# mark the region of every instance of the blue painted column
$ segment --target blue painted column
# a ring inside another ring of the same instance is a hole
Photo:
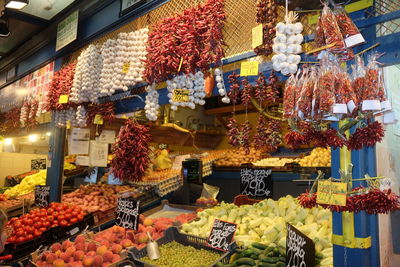
[[[63,180],[64,158],[64,151],[66,135],[66,129],[56,127],[54,121],[54,113],[52,116],[52,129],[50,138],[49,143],[49,158],[51,161],[51,165],[47,170],[46,185],[50,186],[50,202],[61,202]],[[55,61],[55,71],[61,69],[62,59],[60,58]]]

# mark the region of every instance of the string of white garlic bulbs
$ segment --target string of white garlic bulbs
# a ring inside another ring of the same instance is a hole
[[[301,60],[300,53],[302,53],[302,49],[301,44],[303,42],[304,38],[301,33],[303,30],[303,26],[301,22],[292,23],[297,20],[297,15],[293,12],[289,12],[285,19],[286,23],[280,22],[276,25],[276,37],[272,40],[274,41],[273,50],[275,54],[272,58],[273,68],[276,71],[280,71],[283,75],[287,75],[296,73],[298,69],[298,65]]]
[[[223,103],[230,103],[230,100],[228,96],[227,95],[226,87],[225,86],[223,76],[223,72],[220,68],[216,68],[214,72],[216,76],[215,81],[216,79],[218,91],[219,95],[223,97],[222,100]]]
[[[29,113],[28,104],[26,100],[25,101],[22,106],[20,112],[20,122],[23,127],[28,119]]]
[[[62,128],[60,127],[66,127],[67,121],[67,110],[62,110],[60,111],[55,111],[54,114],[54,120],[56,127]]]
[[[100,50],[101,51],[101,55],[103,62],[103,64],[100,76],[100,96],[106,96],[111,95],[115,93],[115,88],[113,88],[113,79],[114,77],[113,68],[115,60],[115,56],[116,48],[115,50],[116,43],[117,41],[113,39],[108,39],[102,46]]]
[[[144,28],[137,31],[126,33],[120,33],[116,42],[116,48],[113,75],[115,75],[111,82],[113,82],[112,86],[114,90],[119,89],[126,91],[128,90],[129,86],[133,86],[144,81],[143,78],[144,66],[143,61],[146,57],[147,52],[146,49],[146,45],[148,37],[148,28]]]
[[[171,110],[177,111],[178,106],[184,107],[188,107],[194,109],[196,104],[202,105],[206,104],[204,99],[205,95],[204,88],[204,75],[200,70],[195,74],[191,73],[187,75],[183,74],[176,76],[171,80],[167,80],[167,86],[169,102],[171,105]],[[188,101],[184,102],[176,102],[173,100],[174,90],[176,89],[184,89],[188,90]]]
[[[154,82],[153,84],[146,87],[146,91],[147,93],[145,103],[145,114],[147,118],[148,119],[152,121],[156,121],[158,117],[158,111],[160,107],[159,102],[159,95],[156,89],[156,85]]]
[[[87,116],[87,112],[86,108],[82,105],[79,105],[77,108],[75,115],[74,125],[73,123],[72,126],[81,127],[86,127],[87,122],[86,118]]]
[[[70,101],[76,103],[90,102],[97,103],[100,92],[99,86],[101,70],[102,66],[102,58],[99,49],[94,45],[89,45],[89,47],[82,52],[78,58],[78,62],[76,66],[74,78],[70,96]]]

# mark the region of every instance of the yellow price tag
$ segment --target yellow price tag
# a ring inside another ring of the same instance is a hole
[[[123,116],[122,114],[121,119],[128,119],[128,116],[124,115]]]
[[[368,8],[369,7],[373,6],[373,0],[362,0],[346,5],[345,8],[346,12],[350,13],[353,12]]]
[[[126,62],[123,64],[122,73],[127,74],[129,70],[130,66],[130,62]]]
[[[253,49],[263,44],[263,26],[264,25],[260,24],[259,25],[253,28],[252,29],[252,47]]]
[[[176,102],[188,102],[189,100],[189,90],[187,89],[175,89],[173,93],[173,101]]]
[[[67,120],[66,129],[70,129],[71,128],[71,124],[70,120]]]
[[[104,125],[102,124],[104,123],[102,115],[98,114],[96,114],[94,120],[94,124],[100,125]]]
[[[67,95],[60,95],[59,99],[59,103],[61,104],[65,104],[68,103],[69,99],[69,96]]]
[[[313,24],[317,24],[317,23],[319,19],[320,14],[316,15],[308,16],[308,24],[313,25]]]
[[[317,199],[317,203],[322,204],[335,205],[342,206],[346,206],[347,188],[347,183],[335,182],[333,182],[329,180],[324,180],[326,181],[318,181]]]
[[[179,73],[181,70],[181,69],[183,62],[183,57],[182,56],[179,64],[178,71]]]
[[[260,62],[254,61],[246,61],[248,62],[243,62],[241,63],[240,76],[254,76],[258,75],[259,63]]]

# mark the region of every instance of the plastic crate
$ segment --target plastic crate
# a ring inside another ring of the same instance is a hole
[[[237,195],[234,199],[234,204],[238,206],[245,205],[252,205],[261,201],[262,200],[255,199],[251,199],[247,197],[249,196],[243,195]]]
[[[236,247],[237,247],[235,242],[231,243],[228,252],[225,253],[208,246],[207,243],[207,239],[191,235],[184,234],[179,232],[178,228],[174,227],[169,227],[165,232],[163,237],[157,240],[157,242],[160,246],[167,243],[174,241],[186,246],[191,246],[197,249],[203,249],[215,252],[221,254],[221,257],[209,266],[211,267],[215,266],[219,262],[226,264],[228,264],[231,256],[234,252]],[[147,252],[146,248],[139,250],[133,247],[130,251],[134,257],[133,259],[137,267],[158,267],[152,264],[141,261],[140,259],[147,256]]]

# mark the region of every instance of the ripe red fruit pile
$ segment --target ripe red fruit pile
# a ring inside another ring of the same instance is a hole
[[[18,218],[12,218],[7,224],[12,228],[13,232],[11,236],[7,240],[8,243],[20,244],[38,237],[42,235],[43,232],[53,227],[59,226],[63,227],[71,225],[83,220],[85,213],[77,206],[58,203],[51,203],[49,207],[32,210],[28,213]]]
[[[82,234],[76,237],[74,242],[67,240],[62,243],[56,243],[51,246],[50,249],[44,252],[34,261],[37,266],[42,267],[79,267],[104,266],[108,266],[121,260],[120,254],[122,250],[122,246],[117,246],[109,247],[95,242],[91,240],[87,239]]]

